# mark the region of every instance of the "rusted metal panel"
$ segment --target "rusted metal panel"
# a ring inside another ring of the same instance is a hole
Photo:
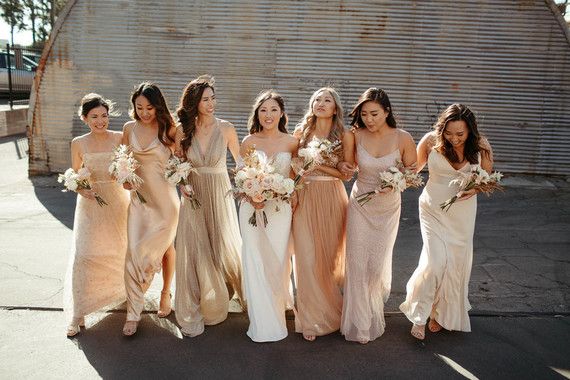
[[[128,118],[129,96],[133,86],[143,80],[153,80],[164,90],[173,112],[185,83],[197,75],[211,73],[217,78],[218,116],[234,122],[241,137],[246,134],[245,125],[252,101],[260,90],[275,87],[286,97],[291,129],[304,113],[311,92],[330,83],[338,88],[347,111],[362,91],[371,86],[387,89],[401,125],[418,140],[432,125],[438,113],[450,103],[461,102],[470,105],[478,114],[481,128],[495,149],[497,169],[513,173],[570,174],[570,42],[569,31],[551,0],[501,1],[230,1],[162,1],[159,7],[152,1],[76,1],[69,2],[44,53],[35,84],[35,94],[30,106],[32,128],[30,174],[60,171],[69,166],[69,143],[72,137],[87,131],[74,112],[83,93],[95,91],[118,102],[124,115],[112,122],[112,129],[119,129]]]

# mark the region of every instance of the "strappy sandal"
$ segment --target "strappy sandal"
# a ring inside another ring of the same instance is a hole
[[[157,313],[158,318],[164,318],[168,316],[169,316],[172,311],[171,301],[172,297],[171,293],[168,291],[161,291],[161,298],[159,304],[159,309]],[[168,294],[168,304],[167,308],[163,309],[162,308],[162,303],[163,297]]]
[[[128,321],[128,319],[125,323],[122,331],[124,336],[130,336],[134,335],[137,331],[138,323],[138,321]]]
[[[72,320],[71,324],[67,327],[67,331],[66,333],[67,337],[73,337],[80,333],[81,327],[85,327],[85,322],[84,317],[80,317],[82,318],[77,318]]]
[[[410,332],[413,337],[419,340],[424,340],[425,338],[425,325],[420,325],[414,324]]]

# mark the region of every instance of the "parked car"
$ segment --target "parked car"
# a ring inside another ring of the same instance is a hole
[[[30,93],[33,80],[38,65],[36,62],[28,57],[19,50],[14,51],[16,52],[10,51],[10,63],[12,82],[12,89],[13,93],[22,94]],[[0,51],[0,93],[9,93],[8,66],[8,55],[6,51]]]

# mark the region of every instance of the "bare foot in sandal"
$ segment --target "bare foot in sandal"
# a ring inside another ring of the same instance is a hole
[[[425,323],[424,325],[420,325],[414,324],[410,332],[413,337],[419,340],[424,340],[425,338]]]
[[[311,335],[303,334],[303,338],[306,340],[311,342],[315,340],[316,338],[316,336],[315,335]]]

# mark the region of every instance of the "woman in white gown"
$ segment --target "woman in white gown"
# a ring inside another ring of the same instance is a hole
[[[453,104],[443,111],[432,131],[424,136],[417,147],[418,171],[428,164],[429,179],[419,199],[419,214],[423,245],[418,265],[406,286],[407,293],[406,300],[400,306],[401,310],[413,324],[411,333],[415,338],[423,340],[425,336],[425,325],[429,317],[428,329],[435,333],[442,329],[463,331],[467,332],[471,330],[468,312],[471,307],[468,300],[468,285],[471,269],[473,253],[473,239],[477,206],[476,190],[465,191],[455,204],[445,212],[439,205],[459,192],[458,186],[449,183],[463,172],[469,172],[471,164],[478,164],[489,173],[492,169],[492,150],[487,140],[479,134],[475,116],[465,105]]]
[[[287,247],[290,234],[292,213],[290,204],[276,201],[268,201],[264,203],[257,203],[251,200],[241,202],[239,213],[239,219],[243,242],[242,255],[244,293],[247,304],[250,323],[247,334],[254,342],[270,342],[284,339],[287,335],[285,311],[293,303],[289,290],[290,258]],[[287,117],[285,113],[283,98],[272,89],[261,93],[256,99],[248,122],[249,134],[243,141],[241,148],[242,157],[254,147],[261,160],[271,160],[277,172],[286,177],[290,175],[290,162],[298,147],[298,140],[286,133]],[[254,211],[264,209],[267,219],[267,224],[259,223],[256,227],[250,224],[249,219]]]

